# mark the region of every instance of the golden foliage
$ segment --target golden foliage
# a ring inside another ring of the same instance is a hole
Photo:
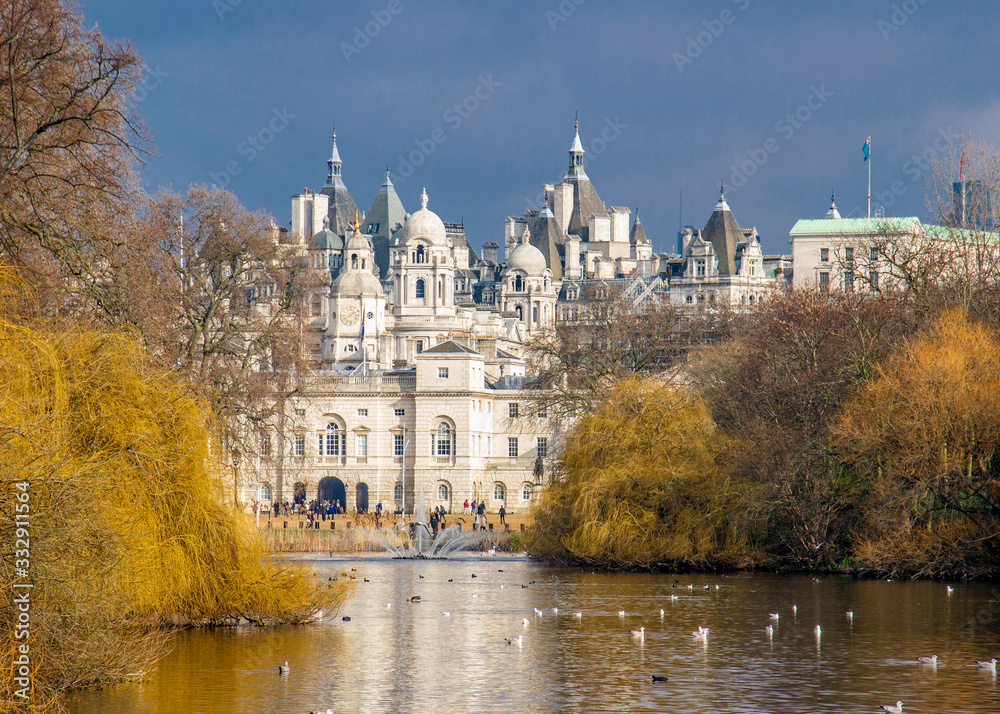
[[[970,322],[960,310],[945,311],[930,330],[910,341],[906,348],[878,369],[878,375],[847,403],[833,429],[834,443],[843,457],[871,481],[864,544],[858,549],[872,559],[880,547],[915,561],[932,546],[925,543],[900,546],[900,539],[915,539],[942,527],[941,520],[954,520],[949,533],[963,532],[964,538],[950,538],[960,549],[963,539],[976,552],[983,537],[995,543],[1000,507],[1000,488],[996,462],[1000,445],[1000,342],[990,328]],[[951,558],[962,561],[963,553],[955,551]]]
[[[218,461],[221,454],[207,407],[166,375],[154,372],[137,340],[130,335],[84,332],[77,329],[43,330],[0,319],[0,504],[0,583],[11,593],[15,543],[13,501],[19,483],[27,483],[30,508],[30,577],[32,581],[32,654],[39,665],[36,686],[43,691],[119,679],[148,668],[166,644],[162,625],[237,622],[303,622],[320,610],[335,611],[349,594],[349,584],[321,582],[299,568],[273,560],[255,528],[224,499]],[[13,623],[11,598],[0,601],[0,622]],[[0,634],[6,642],[10,624]]]
[[[591,562],[612,567],[643,567],[690,564],[707,565],[729,563],[744,556],[746,545],[739,490],[718,463],[723,451],[722,440],[701,400],[654,380],[630,379],[619,382],[602,406],[580,420],[568,438],[560,463],[564,476],[546,487],[525,547],[534,555]]]

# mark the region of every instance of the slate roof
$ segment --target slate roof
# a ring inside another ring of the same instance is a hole
[[[718,269],[720,277],[734,275],[738,272],[735,263],[737,247],[744,239],[743,232],[722,196],[713,213],[702,232],[702,239],[712,243],[718,260]]]
[[[397,224],[405,223],[406,212],[398,196],[395,191],[387,168],[385,181],[365,217],[364,228],[365,233],[373,236],[374,260],[379,267],[383,279],[388,273],[390,261],[389,250],[390,240]],[[379,226],[377,231],[371,230],[375,225]]]
[[[547,267],[552,271],[553,280],[561,280],[563,276],[562,265],[559,248],[565,241],[564,235],[551,211],[547,207],[535,216],[529,218],[530,244],[539,249],[545,258]]]
[[[642,225],[638,215],[638,211],[637,209],[634,222],[630,232],[629,239],[630,244],[637,245],[647,245],[651,243],[646,236]]]
[[[479,355],[480,353],[468,347],[449,339],[442,342],[432,347],[423,350],[422,354],[462,354],[460,353]]]

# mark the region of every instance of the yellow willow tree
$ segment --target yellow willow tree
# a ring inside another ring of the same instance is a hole
[[[304,622],[321,610],[334,612],[349,594],[347,586],[318,581],[303,570],[270,560],[257,531],[224,498],[215,425],[206,406],[169,376],[153,370],[137,338],[123,333],[84,332],[67,325],[46,329],[6,319],[0,305],[0,521],[0,585],[10,594],[14,582],[31,583],[31,637],[17,640],[13,599],[0,599],[0,697],[11,701],[13,647],[29,644],[37,696],[71,687],[111,681],[146,670],[162,652],[167,624]],[[15,517],[14,503],[27,503],[28,526]],[[17,544],[19,525],[31,544],[26,547]]]
[[[911,340],[901,352],[878,369],[876,377],[845,405],[833,429],[835,447],[849,464],[870,481],[870,492],[855,552],[872,569],[923,574],[971,573],[988,571],[998,565],[996,545],[1000,544],[1000,341],[990,328],[970,322],[960,310],[945,311],[929,331]]]
[[[619,381],[603,404],[579,421],[570,434],[558,465],[562,474],[547,487],[536,510],[527,548],[535,556],[586,562],[609,567],[638,567],[736,564],[746,556],[746,527],[751,518],[747,493],[732,484],[720,462],[724,446],[701,399],[654,380],[635,378]]]

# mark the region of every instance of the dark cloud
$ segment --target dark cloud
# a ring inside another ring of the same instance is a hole
[[[873,140],[873,194],[900,179],[908,189],[886,212],[897,215],[923,215],[923,186],[903,172],[908,159],[931,145],[940,130],[973,130],[997,141],[998,91],[984,70],[997,64],[997,16],[990,1],[945,3],[929,0],[805,3],[794,0],[718,0],[709,3],[578,0],[514,0],[497,3],[400,1],[287,3],[240,0],[179,0],[166,4],[92,0],[83,11],[109,37],[129,38],[163,78],[145,93],[141,109],[156,137],[159,158],[150,162],[146,179],[151,190],[225,178],[246,205],[272,213],[281,225],[289,220],[289,194],[324,183],[331,128],[336,121],[345,180],[359,206],[370,206],[388,163],[395,175],[412,152],[435,145],[398,189],[407,209],[416,209],[421,188],[428,187],[432,208],[446,220],[465,220],[472,243],[501,239],[504,216],[519,214],[534,201],[543,183],[559,180],[565,172],[574,114],[579,110],[583,143],[590,146],[609,121],[628,126],[599,151],[588,152],[589,174],[606,204],[639,206],[645,228],[658,252],[674,246],[683,189],[683,223],[703,226],[715,204],[720,179],[733,184],[727,197],[741,225],[758,227],[766,252],[787,252],[788,230],[797,218],[823,216],[833,186],[843,215],[864,210],[867,175],[860,148],[870,132]],[[496,85],[486,98],[472,101],[483,76]]]

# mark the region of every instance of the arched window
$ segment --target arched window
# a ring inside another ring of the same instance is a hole
[[[416,281],[415,292],[415,297],[421,299],[425,297],[425,283],[423,279],[419,279]]]
[[[523,501],[529,501],[531,498],[532,487],[531,484],[524,484],[522,488],[521,496]]]
[[[537,305],[536,305],[532,307],[532,322],[536,324],[538,323],[538,309]]]
[[[346,453],[346,431],[340,429],[339,425],[331,422],[327,426],[325,433],[319,435],[319,447],[318,454],[321,456],[339,456]]]
[[[522,319],[522,307],[519,305],[515,307],[515,312],[519,320]]]
[[[514,286],[514,290],[518,292],[523,291],[523,286],[524,284],[521,276],[519,275],[515,277]]]
[[[352,254],[351,259],[351,265],[352,269],[357,269],[358,267],[358,258],[357,254]]]
[[[436,442],[436,452],[438,456],[452,456],[452,431],[450,425],[445,422],[440,422],[437,427]]]
[[[437,494],[438,500],[448,500],[449,496],[449,490],[447,484],[439,484],[437,490]]]
[[[493,496],[494,500],[504,500],[505,496],[505,488],[503,484],[495,484],[494,489]]]
[[[272,494],[269,484],[263,483],[259,485],[258,500],[261,501],[270,501]]]
[[[422,245],[417,247],[416,256],[416,263],[425,263],[425,255],[424,248]]]
[[[394,494],[393,498],[397,501],[402,501],[403,497],[403,488],[402,484],[398,483],[394,485]]]

